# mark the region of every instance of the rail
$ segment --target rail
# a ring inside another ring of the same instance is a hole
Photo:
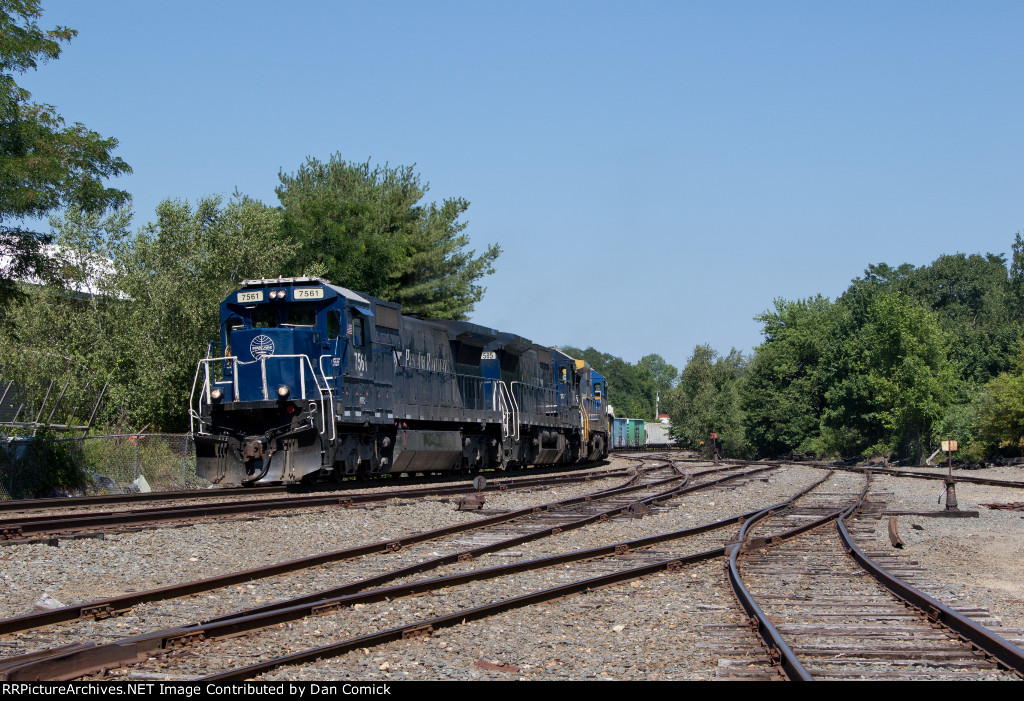
[[[1024,675],[1024,651],[987,629],[896,577],[880,566],[857,546],[846,527],[845,519],[861,506],[864,498],[863,493],[858,502],[845,511],[836,521],[836,527],[844,547],[850,556],[868,572],[876,581],[910,606],[926,614],[929,619],[948,628],[996,660],[1002,665],[1020,675]]]
[[[738,601],[748,616],[750,625],[764,641],[773,663],[779,665],[790,680],[808,681],[812,678],[745,586],[740,575],[737,560],[742,550],[751,546],[746,537],[753,525],[793,502],[822,484],[832,475],[830,471],[826,477],[803,490],[786,501],[771,506],[759,512],[747,520],[742,526],[736,543],[727,546],[728,562],[727,569],[731,586]],[[790,531],[758,540],[759,547],[788,539],[838,517],[843,512],[837,511],[824,517]],[[867,484],[863,490],[866,494]]]
[[[865,486],[855,503],[846,509],[833,513],[797,529],[765,539],[759,546],[770,545],[833,519],[844,548],[853,559],[879,583],[911,607],[923,613],[936,624],[944,626],[988,655],[997,660],[999,664],[1024,676],[1024,651],[999,636],[891,574],[868,556],[856,545],[846,527],[845,520],[861,506],[867,494],[871,473],[867,472]],[[782,667],[790,679],[808,680],[812,678],[747,591],[740,580],[735,560],[743,548],[751,546],[744,544],[748,527],[784,505],[780,504],[764,510],[744,524],[737,544],[731,546],[729,565],[730,579],[737,597],[751,618],[751,625],[755,626],[768,646],[772,660]]]

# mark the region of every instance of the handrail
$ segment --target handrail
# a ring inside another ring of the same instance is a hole
[[[491,411],[500,412],[502,425],[503,438],[511,435],[511,426],[510,413],[508,403],[503,393],[504,383],[500,380],[492,378],[485,378],[482,385],[485,389],[488,385],[491,387]]]
[[[520,436],[519,423],[520,409],[517,401],[514,395],[509,391],[509,395],[513,405],[514,412],[513,416],[515,425],[515,439],[519,440]]]
[[[536,403],[534,409],[534,413],[542,413],[545,415],[551,415],[551,412],[557,408],[556,397],[556,389],[541,385],[528,383],[520,381],[512,381],[509,386],[512,396],[524,398],[531,397],[535,399]],[[520,413],[523,413],[523,407],[519,407]]]
[[[323,363],[324,359],[333,356],[327,355],[321,355],[319,359],[319,369],[324,379],[325,387],[327,392],[328,400],[325,404],[329,407],[332,430],[331,441],[336,440],[337,432],[336,422],[334,416],[334,407],[333,394],[327,374],[324,370]],[[336,378],[335,374],[333,377]]]
[[[266,355],[256,360],[247,362],[239,361],[237,356],[227,356],[219,358],[204,358],[199,361],[189,402],[190,432],[195,433],[195,421],[199,421],[199,434],[203,434],[202,407],[205,394],[206,405],[212,404],[212,388],[215,382],[211,382],[210,363],[232,363],[233,400],[238,402],[239,394],[237,366],[260,362],[263,400],[269,400],[269,389],[267,380],[266,363],[268,357],[279,360],[296,359],[300,361],[300,399],[311,399],[306,394],[306,368],[310,372],[317,390],[317,399],[324,405],[325,392],[328,398],[329,410],[321,413],[321,435],[326,433],[328,414],[330,414],[332,427],[332,441],[337,436],[333,418],[333,396],[325,374],[323,376],[323,386],[308,355],[304,354]],[[197,398],[196,389],[199,384],[200,372],[203,377],[203,383]]]
[[[305,367],[309,368],[317,389],[319,401],[323,404],[324,398],[324,389],[320,384],[310,358],[305,354],[284,354],[263,356],[259,359],[261,364],[261,373],[263,384],[263,391],[264,399],[269,399],[266,371],[266,362],[267,358],[282,359],[296,359],[300,361],[300,382],[301,398],[306,400],[306,380]],[[321,412],[321,419],[322,427],[320,431],[321,435],[326,434],[327,423],[326,412]],[[305,366],[301,364],[305,360]],[[326,378],[324,380],[326,386]]]
[[[515,440],[519,440],[520,435],[519,426],[519,408],[514,396],[509,390],[509,388],[504,381],[499,380],[498,383],[501,391],[506,398],[507,403],[511,406],[511,422],[512,430],[511,435]]]
[[[204,392],[206,396],[206,404],[212,404],[212,386],[210,374],[210,362],[230,362],[233,366],[238,364],[238,356],[225,356],[220,358],[202,358],[198,363],[189,402],[190,432],[195,434],[195,420],[199,421],[199,433],[203,435],[203,426],[201,410],[202,406],[201,402]],[[233,367],[232,376],[233,397],[238,398],[238,375],[237,368]],[[199,380],[200,369],[203,370],[204,381],[198,397],[196,399],[196,390]],[[195,401],[195,410],[191,409]]]

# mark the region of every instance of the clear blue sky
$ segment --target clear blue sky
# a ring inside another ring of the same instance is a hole
[[[1024,224],[1024,4],[1018,1],[702,2],[337,2],[44,0],[42,26],[66,25],[80,32],[59,59],[18,80],[40,101],[54,104],[65,117],[120,141],[118,152],[135,172],[111,183],[134,194],[136,224],[148,222],[159,200],[242,192],[274,205],[278,171],[293,171],[309,156],[416,166],[437,201],[458,195],[470,201],[467,231],[478,251],[495,241],[505,249],[473,320],[552,345],[591,346],[633,362],[654,351],[681,368],[697,343],[748,352],[762,340],[754,318],[777,297],[837,296],[871,262],[927,264],[943,253],[1006,252]]]

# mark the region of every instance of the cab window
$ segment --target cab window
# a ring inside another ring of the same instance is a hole
[[[364,321],[362,317],[358,316],[354,316],[352,325],[353,341],[354,346],[361,347],[364,345]]]
[[[342,331],[341,320],[341,316],[339,310],[330,310],[327,315],[328,338],[335,338],[341,335]]]
[[[231,343],[231,336],[233,331],[244,328],[244,321],[240,317],[232,316],[227,320],[225,325],[226,331],[226,342],[225,355],[230,355]]]
[[[596,381],[593,385],[593,395],[595,399],[600,399],[601,395],[601,383]]]
[[[251,316],[252,328],[256,329],[267,328],[277,328],[280,322],[278,310],[275,308],[261,307],[253,310]]]
[[[285,321],[284,325],[290,327],[313,327],[316,322],[316,313],[313,307],[290,305],[285,310]]]

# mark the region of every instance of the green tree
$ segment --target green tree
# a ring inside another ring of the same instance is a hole
[[[981,440],[993,447],[1012,447],[1018,449],[1024,448],[1024,338],[1017,343],[1016,352],[1011,361],[1011,369],[994,378],[986,385],[986,391],[979,402],[978,433]]]
[[[403,311],[436,318],[466,319],[485,291],[477,282],[493,270],[493,264],[501,252],[499,245],[490,245],[482,255],[467,249],[469,242],[465,223],[458,220],[470,204],[461,198],[447,199],[441,204],[421,202],[429,189],[411,167],[392,168],[344,161],[336,154],[325,164],[312,157],[293,174],[281,173],[277,193],[282,206],[281,234],[295,249],[287,265],[288,274],[316,274],[343,286],[403,304]]]
[[[585,350],[566,346],[561,349],[572,357],[584,360],[605,377],[608,383],[609,391],[608,401],[613,407],[617,417],[639,418],[649,421],[654,421],[655,401],[655,391],[664,386],[670,386],[677,370],[655,354],[645,356],[637,365],[633,365],[615,356],[601,352],[589,347]],[[663,403],[669,391],[665,390],[662,394]]]
[[[1021,309],[1015,297],[1005,257],[993,254],[958,254],[941,256],[929,265],[915,269],[895,288],[936,314],[941,328],[948,338],[950,359],[963,379],[970,384],[980,386],[1008,368],[1016,340],[1021,334]]]
[[[777,456],[796,450],[807,451],[817,436],[822,410],[825,404],[826,379],[821,363],[833,336],[829,331],[833,306],[827,298],[817,297],[797,301],[775,300],[774,308],[754,318],[763,324],[764,343],[756,348],[754,356],[749,360],[740,390],[746,435],[758,457]]]
[[[113,335],[116,293],[110,285],[113,250],[127,238],[132,213],[123,209],[103,218],[97,213],[69,210],[61,217],[50,217],[55,247],[48,258],[54,267],[54,281],[45,286],[27,285],[21,300],[8,309],[9,330],[0,334],[0,357],[17,358],[17,362],[0,364],[0,377],[5,385],[12,380],[19,389],[19,399],[36,414],[52,380],[57,386],[47,405],[52,407],[57,395],[63,391],[59,412],[53,417],[53,423],[66,423],[73,408],[79,407],[78,420],[85,419],[105,382],[110,379],[117,364],[116,341]],[[40,418],[47,420],[49,412]]]
[[[74,209],[50,220],[56,246],[52,254],[56,281],[46,286],[30,286],[22,302],[11,307],[11,332],[0,335],[0,354],[21,360],[0,366],[0,378],[15,381],[28,405],[37,407],[51,380],[70,383],[62,406],[90,406],[103,384],[109,381],[101,421],[109,425],[139,429],[147,425],[176,431],[188,428],[188,400],[197,361],[206,354],[208,342],[219,338],[219,304],[242,279],[281,274],[279,266],[288,251],[277,235],[279,212],[246,197],[223,204],[219,197],[209,197],[195,204],[166,200],[158,206],[155,220],[132,234],[129,230],[131,213],[123,209],[104,217]]]
[[[1012,245],[1012,254],[1010,268],[1010,274],[1011,286],[1017,298],[1018,302],[1024,302],[1024,241],[1020,232],[1018,232]]]
[[[839,337],[845,338],[827,362],[835,368],[826,397],[822,425],[824,442],[840,454],[895,452],[919,461],[932,439],[932,426],[943,415],[956,396],[956,373],[947,356],[947,344],[936,315],[900,293],[883,292],[871,298],[865,311],[864,324]]]
[[[649,393],[656,393],[664,399],[669,395],[677,383],[679,371],[676,367],[670,364],[659,354],[647,354],[636,363],[637,372],[650,387]]]
[[[675,394],[675,402],[670,414],[673,430],[685,447],[696,448],[708,438],[710,432],[718,433],[726,454],[733,457],[746,457],[751,453],[745,434],[739,389],[745,366],[744,356],[733,348],[724,358],[708,345],[697,345],[683,370]]]
[[[120,407],[130,426],[151,424],[171,431],[187,428],[187,407],[197,362],[206,355],[208,342],[219,338],[219,303],[244,279],[281,275],[281,263],[287,256],[287,245],[278,238],[279,211],[243,196],[224,205],[218,196],[201,199],[194,207],[187,202],[166,200],[157,206],[156,219],[116,250],[114,284],[118,298],[115,335],[119,383],[110,390],[112,404]]]
[[[16,84],[14,75],[37,69],[39,64],[59,57],[62,45],[78,34],[65,26],[43,31],[37,23],[42,13],[39,0],[0,0],[0,310],[18,293],[17,278],[35,277],[44,281],[55,281],[57,272],[54,263],[43,253],[43,246],[51,241],[49,234],[38,231],[31,221],[63,207],[80,208],[90,212],[101,212],[110,207],[118,208],[130,199],[126,192],[103,186],[104,178],[132,172],[122,159],[111,155],[117,144],[116,139],[102,137],[79,123],[68,126],[52,105],[32,102],[30,93]]]
[[[901,293],[935,314],[942,330],[949,340],[949,355],[959,375],[970,385],[979,386],[1007,368],[1015,341],[1021,335],[1024,318],[1024,287],[1021,266],[1024,262],[1024,252],[1018,235],[1010,268],[1002,254],[959,254],[941,256],[927,266],[915,267],[906,263],[895,268],[883,263],[869,266],[862,277],[854,280],[841,299],[853,327],[859,328],[866,320],[868,306],[875,295],[890,292]]]

